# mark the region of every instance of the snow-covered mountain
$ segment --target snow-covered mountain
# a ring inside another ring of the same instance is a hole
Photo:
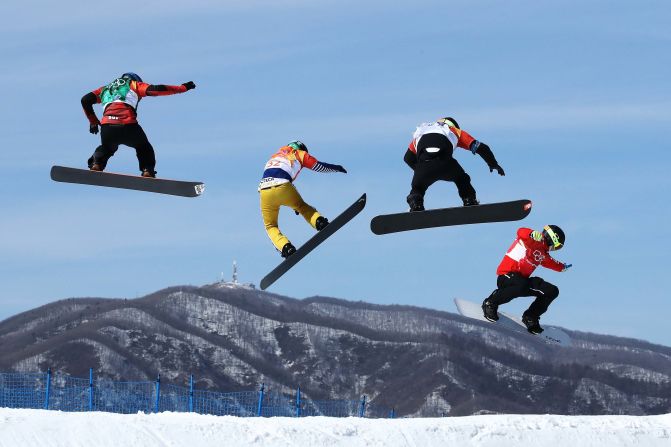
[[[300,385],[305,396],[312,399],[357,399],[364,394],[380,408],[395,408],[398,415],[464,415],[490,412],[513,413],[604,414],[648,415],[671,412],[671,348],[635,340],[570,331],[575,347],[564,349],[541,344],[529,336],[504,332],[494,325],[470,320],[451,313],[400,305],[385,306],[320,297],[297,300],[223,282],[202,287],[185,286],[168,288],[139,299],[82,298],[61,300],[0,322],[0,371],[43,371],[47,368],[85,378],[91,366],[98,376],[118,380],[153,380],[160,371],[163,381],[186,386],[189,374],[194,374],[197,387],[222,391],[255,390],[262,381],[272,389],[289,391]]]

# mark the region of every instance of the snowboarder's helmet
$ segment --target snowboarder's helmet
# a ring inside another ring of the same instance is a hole
[[[308,152],[308,149],[305,144],[298,140],[294,140],[287,144],[287,146],[291,147],[296,150],[304,150],[302,151]]]
[[[546,225],[543,230],[543,235],[545,242],[548,246],[550,250],[559,250],[564,245],[565,239],[565,235],[562,229],[555,225]]]
[[[135,73],[129,72],[122,74],[121,78],[124,78],[139,82],[142,82],[142,80],[140,76]]]
[[[455,128],[460,129],[459,125],[458,124],[454,118],[450,117],[445,117],[438,120],[437,121],[438,123],[450,125]]]

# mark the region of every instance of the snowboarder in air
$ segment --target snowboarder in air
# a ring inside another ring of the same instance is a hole
[[[424,196],[428,188],[438,180],[450,181],[455,183],[464,206],[470,206],[479,204],[476,198],[476,192],[471,183],[470,177],[453,156],[453,152],[456,147],[463,148],[481,156],[487,164],[491,172],[495,169],[499,175],[504,176],[505,172],[498,163],[488,145],[475,139],[465,131],[461,130],[455,119],[450,117],[446,117],[433,122],[420,124],[416,129],[404,157],[404,161],[414,172],[411,185],[412,189],[407,197],[407,201],[411,211],[424,211]]]
[[[543,331],[539,323],[540,316],[547,311],[549,306],[559,293],[559,289],[554,285],[545,281],[539,277],[530,277],[538,265],[560,272],[566,271],[573,264],[568,264],[557,261],[550,256],[549,251],[559,250],[564,245],[565,239],[564,232],[557,225],[546,225],[542,232],[537,231],[527,228],[518,228],[517,237],[506,253],[497,270],[497,289],[492,292],[490,296],[483,301],[482,306],[484,317],[491,321],[495,321],[499,319],[497,311],[499,306],[509,302],[516,297],[527,296],[536,296],[535,300],[523,314],[522,320],[529,332],[537,334]]]
[[[273,244],[285,259],[297,250],[278,228],[278,214],[281,206],[288,206],[303,217],[313,228],[320,231],[328,225],[328,219],[321,215],[315,208],[304,202],[293,183],[303,167],[319,172],[348,172],[341,166],[321,162],[308,153],[308,148],[301,141],[292,141],[278,150],[265,165],[263,176],[258,188],[260,195],[260,207],[266,231]]]
[[[137,121],[137,108],[140,100],[147,96],[164,96],[182,93],[195,88],[194,82],[190,81],[176,86],[144,83],[138,74],[128,72],[124,74],[110,83],[84,95],[80,101],[90,124],[89,131],[93,134],[98,134],[100,125],[101,144],[88,160],[89,169],[96,171],[103,171],[108,161],[117,150],[120,144],[135,148],[139,164],[139,168],[143,177],[155,177],[156,173],[154,169],[156,163],[154,150],[142,128]],[[103,107],[103,116],[101,123],[92,108],[95,103],[101,103]]]

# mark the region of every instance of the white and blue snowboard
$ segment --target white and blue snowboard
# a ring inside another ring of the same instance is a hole
[[[491,322],[484,317],[481,304],[457,298],[454,299],[458,311],[462,315],[469,318],[494,324],[512,331],[527,335],[551,345],[566,347],[571,346],[571,341],[570,336],[560,329],[552,326],[542,326],[544,330],[541,334],[530,334],[519,317],[511,316],[499,311],[499,320],[495,322]]]

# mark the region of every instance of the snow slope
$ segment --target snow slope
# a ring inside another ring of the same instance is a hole
[[[190,447],[209,446],[372,446],[467,446],[498,447],[526,445],[560,447],[606,446],[611,447],[626,446],[671,447],[671,414],[655,416],[568,416],[546,415],[488,415],[450,418],[376,419],[311,417],[303,418],[240,418],[229,416],[220,417],[181,413],[142,414],[126,415],[96,412],[92,413],[68,413],[39,410],[0,409],[0,447],[69,446],[186,446]]]

